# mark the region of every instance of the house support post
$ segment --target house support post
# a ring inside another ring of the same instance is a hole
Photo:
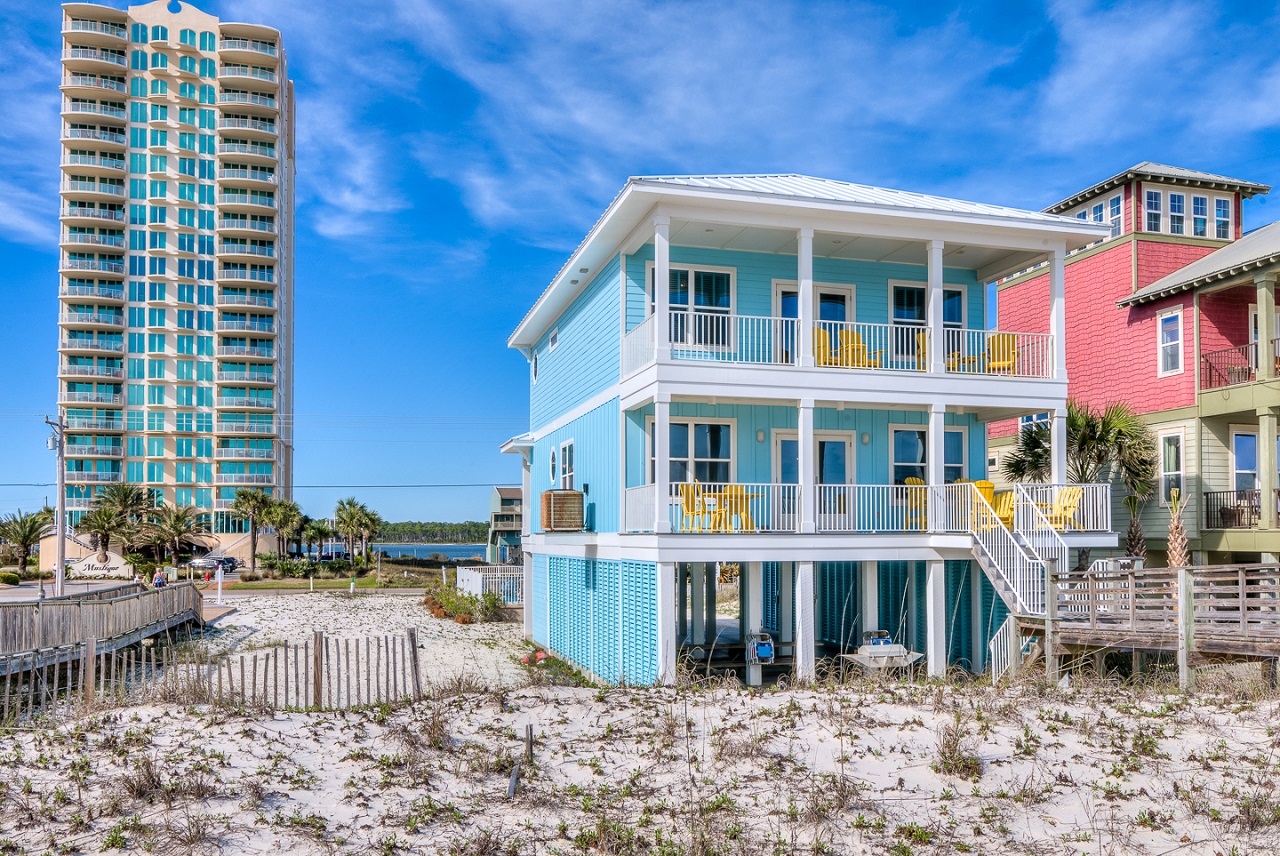
[[[944,506],[945,498],[945,404],[933,403],[930,407],[927,435],[926,468],[928,495],[926,506],[928,517],[924,527],[924,531],[937,531],[942,529],[946,519]]]
[[[945,584],[945,562],[941,560],[929,560],[927,564],[926,589],[926,652],[928,673],[929,677],[943,678],[946,674],[947,666]]]
[[[690,563],[690,567],[691,633],[691,643],[697,645],[705,644],[707,620],[705,608],[706,604],[706,564],[702,562]]]
[[[799,529],[802,534],[816,533],[816,514],[817,498],[814,429],[814,399],[803,399],[798,402],[798,438],[799,502]]]
[[[1177,571],[1177,658],[1180,690],[1190,693],[1195,691],[1195,673],[1191,661],[1194,650],[1194,579],[1191,569],[1181,566]]]
[[[744,630],[749,637],[762,631],[763,603],[762,562],[744,562],[741,571],[741,580],[746,583],[742,606],[743,606]],[[762,667],[758,664],[748,663],[746,671],[746,683],[750,686],[760,686],[762,682]]]
[[[654,463],[654,497],[655,513],[654,532],[659,533],[671,533],[670,503],[670,474],[669,455],[670,433],[670,394],[659,393],[655,396],[654,409],[654,435],[653,439]]]
[[[1257,348],[1257,380],[1268,380],[1276,377],[1275,344],[1276,327],[1275,316],[1275,290],[1278,274],[1275,270],[1255,275],[1258,335]]]
[[[863,631],[873,631],[879,629],[879,621],[878,562],[874,561],[861,562],[861,579],[862,585],[861,600],[862,606],[861,611]]]
[[[1058,485],[1065,484],[1067,480],[1067,412],[1065,408],[1055,408],[1051,416],[1050,432],[1051,448],[1051,473],[1050,480],[1052,484]]]
[[[676,665],[677,639],[675,591],[676,587],[676,564],[669,562],[658,562],[656,567],[657,579],[657,627],[658,683],[666,685],[674,684],[676,679]]]
[[[532,507],[531,498],[531,463],[528,451],[521,454],[522,470],[522,494],[521,539],[523,601],[522,616],[524,636],[526,640],[533,640],[533,558],[528,549],[531,532]]]
[[[713,645],[717,642],[718,636],[717,601],[719,577],[719,565],[715,563],[706,563],[706,602],[707,644]]]
[[[659,216],[654,218],[654,317],[655,360],[660,363],[670,361],[670,259],[669,240],[670,218],[666,216]]]
[[[1058,576],[1059,570],[1056,558],[1045,559],[1045,601],[1043,646],[1046,666],[1046,680],[1055,684],[1060,678],[1060,662],[1057,648]],[[1019,644],[1018,656],[1021,657],[1021,649]]]
[[[944,334],[943,240],[930,240],[927,244],[927,351],[929,362],[928,371],[941,374],[945,372],[948,347]]]
[[[1050,261],[1050,332],[1052,340],[1052,377],[1060,381],[1067,381],[1065,327],[1065,245],[1058,245],[1052,251]],[[1056,478],[1054,483],[1063,483]]]
[[[689,575],[686,564],[677,562],[676,589],[677,638],[679,644],[686,644],[692,641],[689,635],[689,611],[688,607]]]
[[[803,367],[813,367],[815,363],[813,340],[814,324],[813,275],[812,256],[814,231],[809,228],[800,228],[797,234],[797,312],[799,329],[797,338],[798,356],[798,364]]]
[[[801,561],[796,564],[795,598],[795,638],[794,671],[795,679],[799,681],[813,681],[816,675],[815,662],[816,651],[814,581],[814,563],[810,561]]]
[[[1277,413],[1280,408],[1272,407],[1257,408],[1258,425],[1257,474],[1260,496],[1258,529],[1277,529],[1276,489],[1277,485]]]

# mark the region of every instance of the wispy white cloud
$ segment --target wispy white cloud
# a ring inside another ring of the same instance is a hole
[[[60,74],[60,59],[44,45],[38,45],[21,22],[0,19],[0,40],[6,47],[0,54],[0,77],[5,83],[0,89],[0,116],[7,117],[0,124],[0,150],[4,153],[5,167],[0,173],[0,227],[7,239],[49,248],[57,242],[57,201],[60,115],[57,85]]]

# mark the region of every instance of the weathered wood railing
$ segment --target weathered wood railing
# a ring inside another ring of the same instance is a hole
[[[0,604],[0,655],[77,644],[88,639],[109,640],[133,635],[157,625],[170,625],[200,616],[201,594],[193,583],[179,583],[152,590],[142,591],[102,600],[60,598],[31,602]]]

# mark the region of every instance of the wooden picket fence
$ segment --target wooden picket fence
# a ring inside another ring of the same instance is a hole
[[[403,634],[334,639],[317,630],[307,642],[215,657],[202,647],[141,646],[105,651],[93,641],[1,656],[0,722],[61,721],[99,707],[152,701],[247,706],[263,709],[294,709],[347,710],[374,704],[396,703],[421,697],[426,681],[418,651],[416,629],[410,628]]]

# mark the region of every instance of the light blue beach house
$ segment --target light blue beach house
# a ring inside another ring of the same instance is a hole
[[[754,684],[772,667],[812,679],[823,662],[857,649],[864,631],[881,630],[924,658],[931,675],[955,665],[977,672],[1010,655],[1008,615],[1042,613],[1046,562],[1066,563],[1071,547],[1113,545],[1108,485],[1065,486],[1064,259],[1068,253],[1106,236],[1108,227],[1058,216],[797,175],[639,177],[630,179],[518,326],[508,342],[530,360],[531,430],[503,446],[524,459],[526,635],[605,681],[644,684],[674,680],[681,657],[700,668],[736,669]],[[1046,414],[1054,429],[1053,483],[995,492],[987,480],[986,422]],[[1040,264],[1050,267],[1050,310],[1038,330],[989,330],[986,282]],[[739,575],[740,620],[716,619],[717,578]],[[762,650],[747,644],[763,632],[775,642],[772,666]]]

